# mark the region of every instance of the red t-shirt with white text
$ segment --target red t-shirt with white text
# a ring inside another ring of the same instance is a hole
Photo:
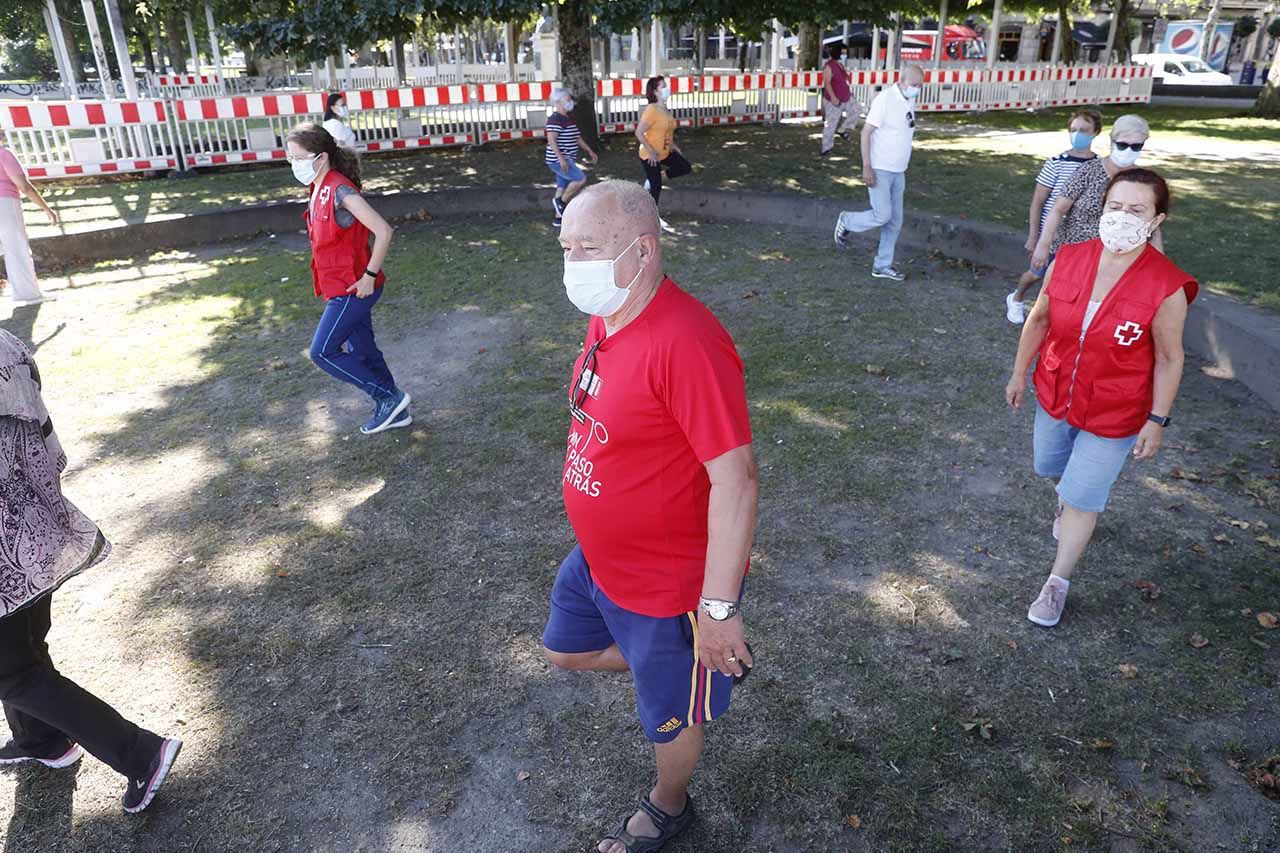
[[[696,610],[705,571],[710,483],[704,464],[751,441],[742,362],[728,333],[707,308],[667,278],[638,318],[607,338],[602,318],[591,317],[582,355],[575,362],[571,383],[585,420],[571,417],[562,487],[566,511],[595,581],[612,601],[626,610],[658,618]],[[583,371],[585,358],[596,343],[593,371]]]

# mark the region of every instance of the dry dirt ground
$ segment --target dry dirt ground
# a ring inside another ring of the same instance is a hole
[[[185,751],[152,810],[135,818],[120,813],[121,780],[91,758],[68,772],[29,768],[0,775],[0,833],[8,853],[279,851],[585,851],[650,785],[651,754],[637,727],[627,678],[556,673],[540,658],[539,639],[556,565],[573,541],[559,499],[568,370],[586,324],[562,295],[558,247],[546,221],[441,220],[400,228],[388,267],[392,280],[375,317],[390,365],[415,399],[413,428],[372,439],[357,434],[366,404],[309,364],[305,352],[318,311],[296,235],[101,265],[47,281],[57,300],[2,321],[36,346],[52,411],[73,461],[63,487],[117,543],[113,558],[56,594],[51,644],[62,669],[146,727],[184,737]],[[1263,629],[1257,613],[1280,611],[1280,450],[1276,413],[1246,391],[1190,362],[1165,452],[1124,472],[1056,630],[1036,629],[1023,616],[1051,561],[1052,494],[1030,471],[1031,412],[1007,412],[1001,396],[1017,334],[1003,319],[1003,284],[993,274],[918,255],[902,259],[911,279],[903,286],[868,279],[868,244],[840,254],[825,235],[678,220],[668,240],[667,270],[720,315],[744,355],[763,494],[745,614],[760,666],[713,731],[694,789],[702,819],[671,853],[974,850],[1274,850],[1280,847],[1280,806],[1246,782],[1247,770],[1280,750],[1280,631]]]

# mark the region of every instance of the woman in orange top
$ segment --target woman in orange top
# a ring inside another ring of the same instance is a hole
[[[666,106],[670,90],[665,78],[660,75],[649,79],[646,86],[646,95],[649,105],[645,108],[636,131],[636,136],[640,143],[639,154],[646,176],[646,187],[657,204],[660,198],[664,169],[668,178],[680,177],[691,173],[691,165],[674,141],[674,133],[677,123],[675,118]]]

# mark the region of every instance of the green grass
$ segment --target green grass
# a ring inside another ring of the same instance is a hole
[[[1280,122],[1233,115],[1230,111],[1150,106],[1139,111],[1152,122],[1154,143],[1189,145],[1202,140],[1205,156],[1155,155],[1147,159],[1170,178],[1176,201],[1166,230],[1168,254],[1211,289],[1280,312],[1280,243],[1273,238],[1273,224],[1280,216],[1280,161],[1256,157],[1258,143],[1280,142]],[[914,209],[993,222],[1024,230],[1033,179],[1044,158],[1059,151],[1063,140],[1040,137],[1027,144],[1019,134],[1061,130],[1069,110],[1036,113],[1006,112],[924,116],[907,184],[907,204]],[[813,124],[683,131],[679,139],[696,167],[688,182],[704,186],[790,192],[865,200],[856,153],[819,160],[812,156],[818,140]],[[287,167],[257,167],[240,172],[210,172],[189,180],[131,179],[93,185],[50,187],[46,193],[71,231],[296,198],[301,194]],[[455,149],[364,158],[367,188],[374,193],[466,186],[547,184],[548,174],[540,162],[541,143],[492,146],[469,152]],[[641,177],[631,142],[614,137],[595,175],[633,180]],[[35,237],[53,232],[32,212],[30,230]],[[1232,145],[1254,143],[1248,155],[1233,154]],[[1121,113],[1119,107],[1104,111],[1109,122]]]
[[[98,265],[49,282],[59,300],[17,313],[4,327],[35,343],[50,406],[72,461],[64,488],[120,545],[119,555],[58,593],[52,649],[61,664],[149,727],[184,734],[184,757],[145,823],[118,817],[118,779],[91,761],[73,775],[0,776],[0,802],[15,802],[7,843],[28,850],[393,849],[584,851],[650,784],[651,754],[637,729],[626,679],[551,673],[537,654],[554,569],[572,542],[558,490],[566,431],[565,384],[585,323],[564,298],[554,233],[546,221],[448,218],[398,231],[376,330],[399,381],[415,396],[415,426],[372,441],[354,434],[366,403],[313,367],[304,354],[320,307],[311,295],[305,251],[281,239]],[[837,253],[823,240],[760,227],[676,221],[665,241],[665,268],[721,318],[743,353],[763,495],[746,611],[760,666],[713,731],[694,789],[702,821],[670,851],[1051,850],[1105,850],[1125,835],[1149,849],[1199,852],[1228,837],[1211,815],[1232,814],[1231,836],[1275,847],[1274,807],[1217,758],[1225,747],[1247,766],[1275,748],[1279,641],[1242,610],[1280,609],[1275,553],[1256,538],[1259,521],[1280,529],[1279,451],[1269,410],[1245,391],[1188,367],[1171,442],[1156,462],[1127,468],[1077,577],[1066,621],[1048,632],[1023,619],[1050,561],[1051,491],[1029,473],[1030,415],[1006,413],[1000,395],[1015,342],[993,281],[925,256],[902,257],[910,282],[889,289],[863,276],[862,252]],[[1132,583],[1156,578],[1163,594],[1148,603]],[[975,717],[992,721],[990,741],[963,729]],[[1172,478],[1174,468],[1199,470],[1202,483]],[[1137,665],[1137,679],[1119,678],[1118,663]],[[1211,640],[1202,650],[1187,644],[1193,630]]]

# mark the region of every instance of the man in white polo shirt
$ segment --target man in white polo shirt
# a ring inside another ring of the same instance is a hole
[[[903,281],[906,277],[893,266],[896,243],[903,224],[903,199],[906,171],[910,160],[915,126],[915,100],[924,81],[924,74],[920,66],[910,65],[904,68],[898,83],[881,91],[872,102],[861,135],[864,179],[868,187],[871,204],[871,210],[841,212],[837,220],[834,235],[837,246],[846,247],[849,233],[880,229],[879,245],[872,267],[872,277]]]

